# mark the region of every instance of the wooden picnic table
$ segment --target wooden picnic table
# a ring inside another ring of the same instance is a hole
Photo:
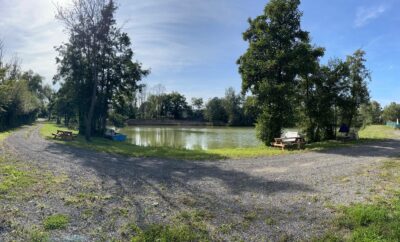
[[[59,138],[65,140],[72,140],[77,136],[70,131],[58,130],[57,131],[57,132],[52,134],[54,138],[55,139]]]
[[[304,138],[300,137],[296,137],[292,138],[274,138],[275,142],[272,142],[271,145],[275,147],[280,147],[283,151],[286,147],[290,147],[297,146],[298,149],[304,149],[306,143]]]

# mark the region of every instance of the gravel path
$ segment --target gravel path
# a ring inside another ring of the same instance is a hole
[[[400,154],[400,140],[395,140],[365,144],[353,147],[291,155],[261,158],[210,162],[176,161],[145,158],[130,158],[85,150],[64,145],[45,140],[39,136],[39,125],[29,129],[24,129],[15,133],[8,138],[5,145],[9,151],[16,153],[20,158],[31,161],[42,169],[47,169],[58,175],[64,174],[70,179],[64,188],[68,195],[87,189],[111,196],[98,206],[105,211],[118,207],[128,208],[129,219],[141,226],[167,221],[181,211],[189,209],[207,210],[211,215],[207,227],[215,233],[214,237],[223,240],[243,239],[247,241],[277,241],[285,238],[291,241],[307,240],[322,233],[329,226],[328,222],[333,214],[328,205],[333,204],[346,204],[366,200],[377,179],[376,165],[383,159]],[[81,223],[78,218],[66,231],[58,234],[60,241],[73,234],[84,240],[99,239],[90,232],[107,222],[109,213],[105,212]],[[73,218],[81,216],[82,210],[68,208],[59,196],[49,194],[48,199],[39,202],[47,203],[53,212],[69,212]],[[114,222],[116,227],[125,222],[125,218],[117,218]],[[111,228],[108,234],[118,236],[116,231]],[[83,183],[90,183],[90,186],[82,187]]]

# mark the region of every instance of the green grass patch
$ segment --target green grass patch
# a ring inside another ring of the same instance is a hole
[[[389,188],[384,186],[385,196],[377,199],[371,203],[361,203],[339,208],[338,216],[334,224],[334,228],[324,237],[315,241],[352,241],[356,242],[373,241],[399,241],[400,237],[400,178],[400,159],[384,162],[381,167],[381,172],[384,176],[386,184],[390,184]]]
[[[2,131],[4,132],[0,132],[0,142],[1,142],[9,136],[12,132],[13,131]]]
[[[69,218],[67,215],[61,214],[54,214],[44,219],[43,224],[44,228],[47,230],[51,230],[62,229],[66,228],[69,222]]]
[[[211,237],[207,229],[206,222],[214,216],[208,212],[204,210],[187,210],[189,211],[184,211],[179,214],[173,219],[171,224],[166,225],[154,224],[148,226],[143,230],[139,228],[133,224],[128,225],[125,231],[129,231],[135,235],[131,239],[132,242],[151,242],[155,241],[166,242],[173,241],[177,242],[196,241],[212,241]]]
[[[395,129],[391,127],[383,125],[370,125],[360,130],[358,134],[359,134],[360,139],[385,139],[400,138],[400,137],[396,137],[395,133]]]
[[[22,189],[28,188],[36,183],[37,181],[34,170],[28,170],[23,168],[17,161],[7,157],[3,156],[4,157],[0,157],[0,197],[5,195],[9,195],[13,192],[16,192]]]

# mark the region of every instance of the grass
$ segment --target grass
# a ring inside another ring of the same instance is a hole
[[[120,231],[119,231],[124,238],[133,242],[151,242],[155,241],[164,242],[174,241],[178,242],[191,241],[212,241],[211,237],[207,229],[206,221],[213,217],[212,215],[205,211],[201,210],[188,210],[180,213],[173,219],[170,224],[152,224],[148,225],[143,229],[139,228],[135,223],[129,223],[122,227]]]
[[[384,189],[386,193],[385,195],[378,198],[374,201],[370,203],[360,203],[345,207],[339,208],[339,214],[334,224],[334,229],[318,241],[351,241],[355,242],[370,241],[399,241],[400,237],[400,164],[400,159],[394,159],[383,163],[381,167],[381,177],[385,185]]]
[[[8,137],[11,133],[11,131],[3,131],[5,132],[0,132],[0,142],[1,142]]]
[[[251,148],[243,148],[239,149],[233,148],[220,149],[202,150],[193,150],[165,147],[145,147],[133,145],[126,142],[117,142],[102,138],[94,137],[91,142],[87,142],[81,135],[73,142],[63,141],[59,141],[65,144],[98,151],[102,152],[118,154],[135,157],[152,157],[172,159],[195,160],[214,160],[228,158],[240,158],[249,157],[268,156],[292,153],[294,151],[283,151],[279,149],[263,146]],[[55,133],[59,129],[68,130],[62,126],[59,126],[53,123],[44,123],[40,131],[41,135],[48,139],[52,139],[52,133]],[[78,132],[74,130],[69,130],[76,133]]]
[[[51,230],[62,229],[66,228],[69,222],[69,218],[67,215],[61,214],[54,214],[44,219],[43,224],[45,229],[47,230]]]
[[[12,193],[16,193],[20,190],[29,187],[33,185],[37,182],[36,176],[36,171],[33,169],[27,169],[21,165],[18,161],[2,156],[0,159],[0,198],[7,196],[12,195]]]
[[[74,142],[60,141],[61,143],[102,152],[118,154],[135,157],[153,157],[171,159],[194,160],[215,160],[229,158],[234,159],[260,157],[300,153],[305,151],[291,150],[283,150],[276,148],[262,146],[246,148],[231,148],[200,150],[193,150],[165,147],[145,147],[133,145],[126,142],[117,142],[102,138],[94,137],[91,142],[87,142],[82,136],[79,136]],[[360,140],[347,142],[333,141],[318,142],[306,146],[306,150],[320,150],[327,149],[350,146],[356,144],[373,140],[382,139],[393,138],[393,128],[381,125],[372,125],[360,131]],[[41,135],[46,138],[51,139],[53,134],[59,129],[68,130],[77,133],[77,130],[71,130],[53,123],[45,123],[41,129]]]
[[[370,125],[359,131],[359,137],[362,139],[367,139],[365,140],[372,139],[390,139],[395,137],[394,134],[394,128],[388,126],[382,125]]]

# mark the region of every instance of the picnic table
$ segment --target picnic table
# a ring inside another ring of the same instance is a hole
[[[77,136],[70,131],[57,130],[57,132],[56,133],[52,133],[52,134],[54,138],[55,139],[59,138],[63,140],[72,140]]]
[[[306,142],[304,138],[299,135],[298,132],[286,132],[282,137],[273,139],[276,140],[270,144],[274,147],[279,147],[283,150],[288,147],[296,147],[299,149],[304,149],[305,147]]]

